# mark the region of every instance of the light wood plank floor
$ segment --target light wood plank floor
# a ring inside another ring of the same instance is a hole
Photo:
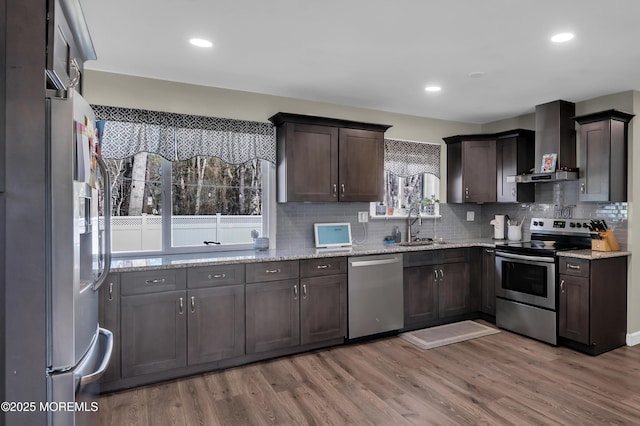
[[[104,396],[98,401],[101,425],[346,425],[404,425],[408,424],[463,425],[541,424],[564,425],[591,424],[640,424],[640,346],[621,348],[595,357],[584,355],[562,347],[554,347],[504,331],[493,335],[430,350],[422,350],[395,336],[364,343],[348,345],[191,377]]]

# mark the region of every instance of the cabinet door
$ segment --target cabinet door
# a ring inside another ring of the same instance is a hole
[[[325,202],[338,201],[338,129],[334,127],[291,123],[285,123],[283,127],[285,134],[278,137],[278,167],[279,171],[278,188],[278,201],[283,202],[299,201],[314,202]],[[282,176],[281,171],[286,171],[286,179]]]
[[[438,273],[440,277],[440,281],[438,285],[438,296],[439,318],[444,318],[469,313],[473,311],[471,296],[471,283],[469,271],[470,267],[469,263],[451,263],[438,266]]]
[[[462,178],[464,198],[464,202],[495,202],[496,200],[496,144],[495,140],[480,140],[476,141],[462,141]]]
[[[214,361],[243,355],[245,340],[245,308],[244,285],[235,285],[188,290],[188,325],[187,329],[188,343],[187,351],[188,355],[188,365]]]
[[[560,287],[558,312],[559,320],[559,336],[566,338],[585,344],[589,344],[589,319],[590,311],[589,288],[589,278],[570,275],[560,275]]]
[[[300,332],[299,323],[300,319],[299,302],[299,284],[297,279],[250,284],[246,284],[246,353],[249,354],[296,346],[300,340]]]
[[[300,279],[300,338],[301,344],[305,344],[346,337],[347,323],[347,274],[339,274]]]
[[[580,201],[609,201],[610,179],[610,167],[612,166],[610,160],[610,121],[604,120],[581,125],[580,130]],[[618,164],[613,167],[624,167],[624,164]]]
[[[339,132],[339,201],[371,202],[383,200],[384,190],[384,137],[382,132],[356,129],[341,128]]]
[[[495,253],[493,249],[483,249],[482,254],[482,291],[481,289],[482,300],[481,311],[484,313],[495,316],[496,310],[495,270]]]
[[[122,323],[121,332],[121,368],[123,377],[127,377],[164,371],[170,369],[186,366],[186,295],[184,291],[174,291],[121,297],[121,319]]]
[[[404,304],[404,321],[405,327],[429,322],[437,318],[437,301],[436,284],[439,278],[437,275],[438,271],[433,265],[403,268]]]
[[[114,381],[120,379],[120,281],[119,283],[120,276],[117,272],[108,275],[106,280],[99,290],[99,321],[100,327],[106,328],[113,333],[113,347],[112,356],[107,369],[101,379],[102,382]]]

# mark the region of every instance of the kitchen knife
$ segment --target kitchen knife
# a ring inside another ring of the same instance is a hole
[[[603,231],[606,231],[608,229],[608,225],[607,227],[606,223],[604,219],[602,220],[601,221],[601,222],[603,226]]]

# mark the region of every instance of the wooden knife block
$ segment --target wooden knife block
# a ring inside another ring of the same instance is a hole
[[[592,239],[592,251],[620,251],[620,247],[614,234],[613,230],[609,229],[603,232],[598,232],[600,239]]]

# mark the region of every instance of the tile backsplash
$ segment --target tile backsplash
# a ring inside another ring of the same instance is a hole
[[[497,214],[507,214],[512,218],[525,219],[523,227],[523,239],[530,239],[529,226],[531,217],[552,218],[556,216],[591,219],[604,219],[613,230],[623,251],[627,248],[627,203],[579,203],[579,183],[575,181],[536,184],[536,202],[523,204],[517,203],[457,204],[440,204],[440,219],[423,219],[418,236],[423,238],[434,237],[452,240],[466,238],[491,238],[493,234],[493,226],[488,223]],[[380,243],[397,225],[406,241],[406,220],[398,219],[371,219],[364,225],[358,222],[358,211],[369,211],[369,203],[286,203],[277,205],[277,248],[282,249],[314,248],[313,224],[319,222],[351,222],[353,240],[357,243]],[[467,212],[474,212],[475,221],[467,221]]]

